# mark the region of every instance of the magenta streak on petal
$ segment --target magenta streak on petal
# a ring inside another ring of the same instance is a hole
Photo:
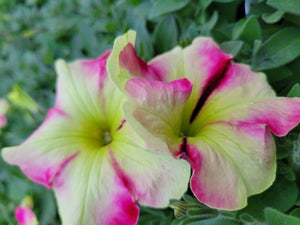
[[[83,72],[86,69],[85,75],[93,76],[97,76],[99,91],[99,100],[101,103],[103,112],[105,112],[106,105],[105,90],[105,86],[108,80],[108,75],[106,65],[107,60],[111,52],[111,49],[106,52],[98,58],[97,59],[85,60],[81,61],[84,68]]]
[[[203,106],[207,99],[210,95],[218,86],[224,78],[226,75],[227,70],[230,64],[230,61],[228,60],[223,63],[225,64],[219,64],[218,67],[214,73],[214,75],[209,78],[206,83],[204,87],[200,97],[194,109],[190,118],[190,123],[192,123],[196,117]]]
[[[137,204],[138,203],[133,202],[133,201],[129,193],[125,193],[123,192],[114,195],[113,206],[112,205],[113,209],[112,208],[106,217],[105,221],[103,221],[105,225],[134,225],[137,223],[139,214],[139,208]]]
[[[16,208],[15,215],[16,220],[17,218],[18,224],[19,225],[27,225],[29,221],[30,223],[35,217],[35,216],[31,210],[25,207],[19,206]]]
[[[117,131],[121,129],[126,121],[124,118],[121,123],[117,129],[116,128]]]
[[[203,170],[206,168],[203,168],[203,158],[199,150],[196,146],[192,145],[187,145],[187,152],[188,160],[192,168],[192,178],[191,176],[190,186],[192,191],[199,201],[205,204],[209,204],[209,205],[214,207],[215,208],[220,208],[224,207],[225,204],[229,210],[230,208],[234,209],[236,207],[234,199],[234,197],[228,196],[221,192],[215,192],[211,191],[211,187],[207,186],[207,185],[203,179],[201,179],[203,175],[202,176]]]
[[[268,129],[277,136],[283,136],[287,134],[290,130],[297,126],[297,125],[300,121],[300,100],[298,103],[298,105],[297,105],[296,101],[294,106],[290,105],[290,107],[289,108],[286,104],[284,107],[286,111],[281,113],[284,113],[284,115],[279,115],[278,113],[274,112],[266,111],[257,115],[249,116],[251,117],[246,120],[253,123],[267,124]],[[294,110],[294,109],[298,109],[299,110]]]
[[[58,108],[51,108],[53,109],[49,109],[47,113],[45,121],[46,121],[56,116],[68,117],[66,116],[69,116],[63,111]]]
[[[63,181],[61,175],[63,171],[72,160],[76,158],[79,153],[79,152],[76,153],[70,156],[65,159],[58,165],[49,166],[45,169],[42,168],[42,165],[34,167],[34,168],[29,167],[29,168],[22,169],[23,173],[27,175],[32,180],[45,186],[49,189],[53,188],[51,187],[53,186],[58,187],[62,185],[63,185]]]
[[[161,81],[163,80],[162,75],[157,71],[159,70],[155,67],[149,66],[145,61],[136,55],[134,48],[131,43],[128,43],[120,53],[119,57],[120,65],[123,69],[124,68],[130,72],[132,76],[138,77],[142,77],[151,80],[157,80]]]
[[[179,147],[179,152],[173,156],[176,158],[179,158],[187,160],[190,164],[192,169],[192,175],[190,183],[191,189],[192,191],[199,201],[205,204],[209,203],[213,203],[214,207],[218,208],[223,207],[225,201],[229,204],[234,204],[231,199],[226,198],[226,196],[223,196],[221,192],[216,194],[210,193],[210,192],[201,179],[202,167],[203,159],[199,151],[195,146],[188,144],[188,140],[185,136],[182,140],[182,144]]]
[[[99,76],[99,88],[102,90],[106,81],[107,77],[106,63],[109,56],[111,52],[111,50],[109,50],[106,52],[98,58],[96,59],[87,60],[83,60],[82,63],[83,66],[88,69],[87,72],[88,73],[83,75],[95,75]]]
[[[61,175],[70,162],[72,161],[79,155],[80,151],[78,151],[64,160],[60,165],[58,169],[54,175],[52,177],[50,181],[49,179],[49,185],[53,187],[61,187],[64,183],[64,181]]]
[[[0,128],[6,126],[7,122],[6,116],[5,115],[1,115],[0,118]]]
[[[182,144],[180,144],[179,149],[179,151],[174,153],[173,156],[178,159],[181,158],[179,159],[184,159],[188,161],[187,150],[187,137],[183,137],[182,140]]]
[[[134,182],[124,171],[119,164],[113,153],[111,149],[110,148],[109,155],[110,153],[110,158],[112,162],[112,165],[115,171],[122,183],[136,201],[139,196],[141,195],[137,193],[137,191]],[[138,196],[136,195],[140,195]]]

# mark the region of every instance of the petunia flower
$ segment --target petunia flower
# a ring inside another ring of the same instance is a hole
[[[173,159],[164,148],[156,149],[141,139],[133,130],[126,121],[121,110],[124,94],[119,91],[108,78],[106,67],[106,62],[110,52],[107,52],[99,58],[91,60],[79,60],[68,64],[62,60],[56,61],[56,70],[58,74],[57,88],[57,94],[54,108],[50,109],[44,122],[21,146],[4,148],[2,152],[4,159],[11,164],[18,165],[26,176],[34,181],[54,190],[57,200],[62,224],[67,225],[116,225],[129,225],[137,223],[139,212],[138,204],[154,207],[167,207],[170,198],[180,198],[187,189],[190,173],[189,164],[185,160],[180,161]]]
[[[17,218],[18,224],[19,225],[37,225],[39,224],[35,215],[32,210],[33,206],[33,202],[31,198],[28,196],[26,196],[22,201],[21,205],[16,208],[15,215],[16,220]]]
[[[3,99],[0,99],[0,128],[5,127],[7,124],[7,120],[5,114],[7,111],[9,107],[7,102]]]
[[[247,203],[247,197],[262,192],[272,184],[275,178],[276,166],[276,154],[275,145],[271,133],[278,136],[285,135],[300,122],[300,98],[291,98],[277,97],[267,82],[264,74],[252,72],[249,66],[232,62],[232,57],[222,52],[211,38],[200,37],[195,39],[190,46],[183,49],[178,47],[151,60],[148,64],[136,55],[134,50],[135,32],[130,32],[116,39],[113,50],[107,64],[108,71],[117,87],[128,95],[128,99],[123,106],[125,118],[144,139],[161,146],[167,145],[171,154],[178,159],[184,158],[190,163],[192,170],[190,185],[191,189],[200,202],[214,208],[234,210],[244,207]]]

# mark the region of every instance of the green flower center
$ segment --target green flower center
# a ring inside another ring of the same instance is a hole
[[[103,144],[104,145],[109,145],[107,144],[111,143],[112,139],[111,135],[109,131],[105,131],[102,136]]]

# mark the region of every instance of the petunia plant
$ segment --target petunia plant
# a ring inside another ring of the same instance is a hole
[[[124,118],[121,108],[125,95],[114,86],[107,74],[106,63],[110,52],[108,51],[98,58],[90,60],[78,60],[69,64],[60,59],[56,63],[56,70],[58,74],[55,105],[48,112],[46,118],[40,127],[26,140],[20,146],[4,148],[2,152],[3,157],[8,163],[19,166],[23,173],[32,180],[54,190],[57,201],[62,224],[67,225],[98,224],[105,225],[124,224],[128,225],[137,223],[139,212],[138,204],[154,207],[167,207],[170,198],[178,199],[183,195],[187,188],[190,172],[188,163],[184,160],[177,160],[170,156],[167,148],[156,148],[152,143],[143,141]]]
[[[300,122],[300,98],[294,98],[276,97],[275,93],[268,84],[264,73],[252,72],[249,66],[233,62],[231,56],[221,51],[211,38],[200,37],[195,39],[191,45],[185,48],[178,47],[153,59],[148,64],[136,55],[134,47],[135,41],[135,32],[131,31],[116,39],[113,50],[108,61],[108,71],[117,87],[127,95],[127,101],[122,104],[126,120],[138,133],[145,140],[155,145],[156,148],[168,148],[171,155],[178,160],[186,158],[192,169],[192,175],[190,183],[191,189],[200,202],[214,208],[233,210],[243,208],[247,203],[247,197],[262,192],[272,184],[275,178],[276,168],[276,151],[272,133],[277,136],[284,136]]]

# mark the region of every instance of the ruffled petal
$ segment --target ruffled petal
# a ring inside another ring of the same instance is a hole
[[[222,79],[232,57],[224,53],[211,38],[196,38],[191,45],[183,49],[180,47],[176,47],[172,50],[153,59],[148,64],[136,55],[134,50],[135,36],[135,32],[130,31],[116,39],[112,52],[108,60],[107,69],[112,79],[119,89],[123,91],[129,79],[136,77],[141,77],[149,80],[153,80],[169,82],[182,78],[187,78],[193,85],[193,89],[190,97],[184,109],[185,118],[184,116],[183,131],[187,130],[187,126],[190,121],[194,120],[199,110],[197,103],[201,105]]]
[[[183,77],[186,77],[193,85],[193,90],[184,110],[185,117],[184,120],[185,127],[183,127],[184,131],[186,132],[187,127],[196,117],[206,99],[223,78],[232,57],[233,56],[225,54],[211,38],[206,38],[200,37],[195,39],[191,45],[187,47],[183,50],[184,54],[184,72]]]
[[[300,98],[291,98],[277,97],[267,82],[264,74],[252,72],[248,66],[240,64],[231,63],[222,81],[219,85],[208,98],[203,106],[196,119],[190,126],[189,135],[193,136],[200,132],[203,126],[220,121],[225,121],[233,126],[236,124],[257,124],[266,125],[270,131],[276,135],[281,136],[285,135],[300,122]]]
[[[183,114],[182,113],[183,108],[192,90],[192,84],[186,79],[181,79],[173,81],[169,83],[158,81],[150,81],[140,78],[134,78],[129,80],[125,88],[130,100],[124,104],[123,108],[124,110],[125,116],[129,122],[138,132],[142,136],[151,143],[159,142],[157,138],[162,140],[168,144],[177,140],[181,135],[180,131]]]
[[[110,225],[117,224],[124,225],[136,224],[138,217],[139,211],[137,203],[149,206],[164,207],[168,205],[170,198],[180,198],[186,190],[190,174],[190,168],[187,162],[175,160],[170,156],[163,154],[159,154],[148,149],[143,141],[124,123],[122,128],[118,131],[114,137],[114,141],[109,145],[91,153],[82,153],[81,157],[75,160],[71,167],[67,167],[65,171],[61,174],[61,179],[65,181],[54,188],[58,201],[60,214],[62,218],[63,224],[101,224]]]
[[[95,224],[112,225],[117,224],[132,225],[137,223],[139,211],[138,203],[150,206],[161,207],[167,207],[170,198],[180,198],[186,190],[190,174],[190,166],[184,160],[175,160],[168,153],[166,146],[160,146],[156,148],[149,143],[145,143],[130,127],[124,118],[121,109],[121,104],[123,100],[123,93],[119,92],[107,78],[104,65],[107,54],[95,60],[77,61],[69,65],[62,61],[57,61],[57,68],[59,75],[57,86],[58,94],[54,108],[50,110],[43,124],[23,143],[17,147],[6,148],[2,150],[3,158],[11,164],[18,165],[29,178],[54,190],[57,200],[62,223],[68,225]],[[180,88],[179,84],[174,86]]]
[[[93,145],[97,142],[80,142],[85,138],[84,133],[79,124],[73,123],[71,118],[63,112],[55,109],[50,109],[45,121],[24,143],[16,147],[10,147],[2,149],[2,156],[7,162],[14,165],[18,165],[24,174],[34,181],[50,188],[56,183],[56,180],[59,175],[71,161],[77,157],[84,148],[93,148]]]
[[[234,210],[242,208],[247,205],[247,197],[262,192],[272,184],[275,178],[276,168],[276,154],[275,147],[272,136],[269,131],[264,125],[256,124],[241,124],[233,126],[225,122],[218,122],[220,123],[211,124],[202,128],[197,137],[188,138],[185,152],[193,170],[193,174],[191,180],[191,189],[199,201],[211,207],[216,208],[230,210]]]
[[[126,83],[129,79],[135,76],[142,77],[144,73],[147,73],[148,67],[146,63],[135,54],[134,48],[136,36],[136,32],[129,30],[126,34],[121,36],[115,39],[114,46],[107,63],[107,69],[109,74],[111,78],[119,89],[123,91]]]
[[[191,181],[191,188],[200,201],[212,207],[234,210],[245,206],[247,197],[261,192],[270,186],[274,180],[276,171],[275,148],[270,131],[279,136],[285,135],[300,122],[300,98],[278,98],[268,84],[264,74],[252,72],[248,66],[240,64],[230,63],[229,67],[221,81],[204,103],[196,118],[189,127],[188,140],[187,155],[193,169],[193,175]]]
[[[178,160],[174,158],[168,153],[168,149],[153,151],[153,149],[148,146],[153,144],[150,142],[143,142],[136,132],[129,128],[129,124],[124,124],[125,128],[115,135],[115,141],[111,146],[115,163],[114,167],[120,176],[124,177],[130,191],[140,204],[153,207],[167,207],[170,199],[177,199],[181,198],[187,189],[190,176],[190,165],[185,160],[181,159]]]
[[[131,225],[136,224],[139,213],[139,209],[136,201],[132,198],[131,194],[127,189],[122,180],[119,178],[114,169],[109,154],[109,149],[107,147],[91,152],[84,152],[65,169],[60,175],[60,183],[54,187],[55,194],[58,202],[60,217],[61,215],[62,224],[70,225],[93,224],[113,225],[114,224],[126,224]]]

